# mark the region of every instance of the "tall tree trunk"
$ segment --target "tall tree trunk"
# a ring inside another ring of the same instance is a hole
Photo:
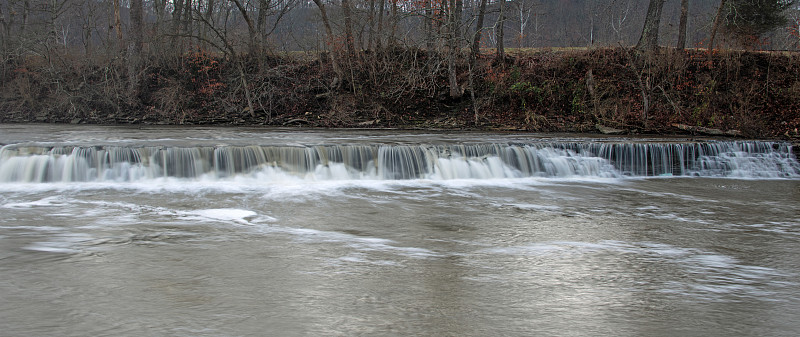
[[[183,40],[180,36],[182,35],[181,26],[181,19],[183,12],[184,0],[173,0],[173,4],[174,8],[171,14],[172,18],[171,27],[172,33],[173,35],[171,39],[171,46],[170,46],[175,54],[178,55],[182,54],[183,49],[180,45]]]
[[[392,8],[391,12],[392,20],[392,24],[391,31],[389,39],[389,44],[392,46],[396,45],[396,41],[397,25],[399,21],[398,14],[398,7],[397,2],[400,0],[392,0]]]
[[[193,7],[192,0],[186,0],[186,2],[184,5],[184,12],[182,16],[182,30],[185,35],[190,36],[192,32],[191,28],[192,18],[192,5]],[[188,47],[191,51],[193,40],[191,39],[186,39],[188,42]]]
[[[326,9],[324,5],[321,0],[313,0],[319,9],[328,40],[331,45],[335,44],[335,37],[328,18]],[[332,81],[331,87],[338,87],[340,81],[343,77],[343,73],[339,65],[338,60],[336,53],[335,48],[331,48],[329,55],[333,69],[337,77]]]
[[[173,0],[173,10],[171,14],[172,16],[172,26],[174,35],[180,33],[181,24],[180,26],[181,20],[181,16],[183,12],[183,7],[184,3],[183,0]],[[120,1],[116,0],[114,1]]]
[[[499,4],[500,10],[498,18],[496,25],[496,50],[497,52],[496,57],[501,60],[505,58],[504,39],[505,10],[506,0],[499,0]]]
[[[681,7],[679,29],[679,33],[677,47],[678,50],[683,50],[686,46],[686,41],[688,18],[688,0],[681,0]]]
[[[84,23],[83,36],[83,40],[84,46],[85,56],[87,60],[91,59],[92,50],[92,46],[91,42],[92,32],[88,23]]]
[[[205,21],[209,25],[214,23],[213,13],[215,8],[215,0],[208,0],[206,7],[206,12],[203,16]],[[200,30],[201,38],[206,39],[208,38],[209,28],[205,24]]]
[[[120,0],[114,0],[114,28],[116,33],[119,49],[123,49],[123,35],[121,25],[120,4]]]
[[[355,41],[353,36],[352,17],[352,13],[349,0],[341,0],[342,9],[343,9],[345,29],[345,41],[348,55],[352,56],[355,55],[356,48],[355,47]]]
[[[458,56],[460,53],[460,46],[461,18],[462,0],[450,0],[449,22],[448,55],[448,67],[449,89],[450,98],[459,98],[463,94],[460,87],[457,82],[457,74],[456,63]]]
[[[130,37],[131,41],[130,43],[131,51],[136,57],[140,57],[143,50],[144,30],[143,17],[144,19],[143,6],[143,0],[130,0],[130,15],[131,29]]]
[[[259,6],[258,10],[256,27],[258,44],[260,48],[263,48],[265,41],[266,27],[267,15],[270,10],[272,4],[271,0],[259,0],[258,2]]]
[[[470,62],[474,62],[479,52],[480,44],[484,22],[485,12],[487,0],[480,0],[478,11],[478,16],[476,24],[475,32],[473,36],[470,52]]]
[[[165,23],[166,1],[164,0],[153,0],[152,4],[155,15],[155,20],[152,31],[155,38],[150,42],[151,50],[162,50],[163,43],[160,38],[162,33],[162,23]]]
[[[0,24],[3,29],[0,35],[0,54],[4,54],[9,51],[8,47],[11,36],[11,26],[13,22],[13,18],[10,14],[3,11],[1,4],[0,7]],[[83,30],[86,31],[86,29]]]
[[[463,0],[455,0],[454,20],[455,24],[454,27],[455,31],[455,35],[457,39],[461,39],[463,36],[462,22],[463,8]]]
[[[478,125],[478,111],[474,86],[474,71],[476,67],[476,63],[479,52],[486,8],[487,0],[481,0],[479,6],[478,15],[469,58],[469,77],[470,93],[473,106],[474,118],[474,123]]]
[[[379,12],[378,13],[378,18],[376,42],[376,50],[383,50],[383,34],[384,22],[385,0],[380,0]]]
[[[130,0],[130,20],[131,24],[130,33],[130,44],[128,52],[129,57],[128,64],[129,87],[131,99],[139,94],[139,77],[140,67],[142,60],[144,23],[143,22],[143,0]]]
[[[50,34],[57,44],[61,38],[59,33],[58,22],[59,11],[58,6],[59,5],[55,0],[51,0],[49,8],[50,12],[49,24],[51,25],[50,30]],[[66,41],[64,41],[64,47],[66,50]]]
[[[635,48],[640,51],[652,51],[658,48],[659,29],[661,16],[665,0],[650,0],[641,36]]]
[[[425,37],[426,49],[431,52],[434,48],[434,36],[433,31],[434,23],[432,3],[432,0],[425,1],[425,12],[424,21]]]
[[[725,7],[727,3],[727,0],[721,0],[715,18],[713,22],[712,30],[708,47],[709,51],[713,50],[715,38],[718,31],[719,26],[721,22]]]
[[[28,21],[30,10],[30,1],[28,0],[24,0],[23,3],[22,24],[20,28],[20,33],[21,35],[25,32],[28,27]]]
[[[369,12],[368,17],[369,33],[369,37],[367,41],[367,50],[372,50],[373,42],[375,35],[375,0],[369,0]]]

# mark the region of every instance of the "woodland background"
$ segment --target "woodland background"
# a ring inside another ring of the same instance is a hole
[[[800,118],[800,11],[796,2],[776,0],[552,0],[446,0],[430,1],[372,0],[151,0],[0,0],[0,122],[120,123],[258,125],[298,125],[332,127],[470,128],[528,130],[534,131],[685,132],[754,137],[797,137]],[[745,21],[747,6],[774,9],[779,18],[756,12],[764,27]]]

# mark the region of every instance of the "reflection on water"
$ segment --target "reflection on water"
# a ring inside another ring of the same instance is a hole
[[[795,336],[800,330],[796,315],[800,307],[800,179],[651,178],[510,178],[508,179],[300,181],[253,185],[252,181],[167,179],[120,184],[116,182],[0,184],[0,331],[9,336],[163,335],[178,336],[303,335],[438,335],[457,336],[515,335],[714,336],[743,335]]]

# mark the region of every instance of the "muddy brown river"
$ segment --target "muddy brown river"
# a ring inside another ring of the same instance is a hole
[[[558,135],[221,128],[147,128],[29,125],[0,125],[0,279],[0,336],[305,336],[309,335],[486,336],[798,336],[800,332],[800,167],[788,144],[772,142],[634,138],[604,138]]]

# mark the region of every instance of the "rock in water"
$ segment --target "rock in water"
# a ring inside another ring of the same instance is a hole
[[[598,124],[597,123],[596,127],[599,132],[603,134],[610,135],[616,135],[623,134],[627,131],[625,130],[608,127]]]

